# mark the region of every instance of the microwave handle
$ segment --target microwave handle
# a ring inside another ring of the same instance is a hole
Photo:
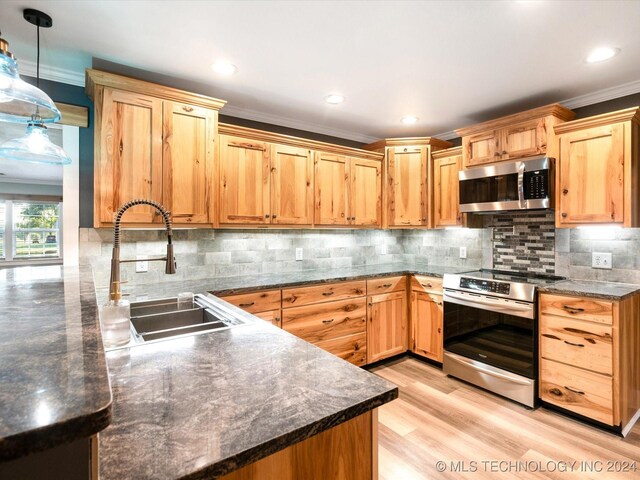
[[[519,208],[524,210],[527,206],[524,196],[524,176],[525,166],[524,162],[520,162],[517,168],[518,172],[518,194]]]

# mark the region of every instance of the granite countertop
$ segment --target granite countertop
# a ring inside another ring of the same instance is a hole
[[[172,479],[177,478],[216,478],[357,416],[392,400],[399,394],[396,386],[377,376],[350,364],[290,334],[209,295],[212,301],[231,309],[249,323],[227,330],[167,340],[108,352],[107,357],[114,395],[113,422],[100,436],[100,473],[103,480],[130,478]]]
[[[538,288],[539,292],[568,295],[584,296],[594,298],[617,301],[640,292],[640,285],[623,283],[585,280],[570,280],[561,281],[554,284]]]
[[[308,284],[313,284],[380,277],[389,275],[418,274],[437,277],[441,277],[446,273],[460,273],[470,269],[433,265],[417,262],[397,262],[385,264],[360,266],[346,268],[309,270],[294,272],[238,276],[234,277],[205,278],[196,280],[175,282],[164,282],[160,284],[125,285],[122,290],[129,295],[130,300],[160,298],[175,296],[178,292],[187,291],[195,293],[211,293],[217,296],[222,296],[260,290],[283,288]],[[98,290],[99,296],[106,299],[108,293],[106,288],[102,288]]]
[[[20,267],[0,270],[0,460],[12,459],[95,434],[107,427],[111,418],[111,392],[102,341],[91,270],[54,266],[40,267]]]

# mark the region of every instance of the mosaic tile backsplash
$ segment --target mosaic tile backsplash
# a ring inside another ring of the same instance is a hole
[[[500,270],[549,274],[555,274],[555,225],[553,212],[545,211],[538,212],[513,213],[498,215],[493,215],[485,219],[485,225],[490,229],[491,235],[493,268]]]

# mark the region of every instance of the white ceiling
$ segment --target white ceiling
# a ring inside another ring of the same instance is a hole
[[[285,2],[111,1],[5,0],[0,13],[0,27],[18,60],[35,61],[35,29],[20,16],[24,7],[41,9],[53,17],[54,28],[42,32],[42,63],[78,73],[92,64],[93,57],[161,75],[142,75],[200,91],[229,101],[223,113],[365,141],[386,136],[434,135],[496,116],[627,84],[620,92],[640,91],[640,1],[450,1],[404,2],[399,1]],[[622,49],[617,57],[601,64],[589,65],[583,61],[590,50],[603,44]],[[240,72],[229,78],[217,77],[210,69],[211,62],[225,58],[238,66]],[[322,98],[333,91],[346,95],[346,103],[336,106],[327,105]],[[416,125],[404,126],[399,121],[403,115],[416,115],[421,119]]]

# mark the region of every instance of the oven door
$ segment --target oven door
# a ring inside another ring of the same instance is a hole
[[[495,297],[444,289],[444,351],[448,352],[528,378],[535,379],[537,367],[537,328],[535,303],[522,302]]]

